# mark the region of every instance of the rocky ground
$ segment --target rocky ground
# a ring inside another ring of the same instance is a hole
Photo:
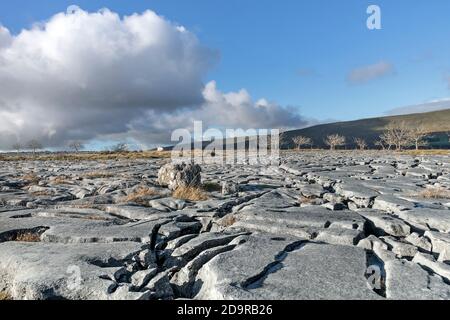
[[[14,299],[171,299],[184,298],[209,299],[450,299],[450,156],[426,156],[416,157],[392,154],[307,152],[284,154],[280,166],[254,165],[202,165],[202,181],[206,189],[207,200],[191,201],[174,198],[170,189],[158,183],[158,172],[168,159],[70,162],[42,161],[0,162],[0,292]]]

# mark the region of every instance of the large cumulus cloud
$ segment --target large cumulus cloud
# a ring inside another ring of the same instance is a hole
[[[24,143],[31,139],[39,139],[47,147],[59,147],[71,140],[87,141],[107,137],[124,138],[130,135],[145,143],[167,142],[171,128],[188,126],[188,121],[203,120],[209,125],[227,125],[244,124],[251,127],[266,127],[277,126],[284,122],[299,125],[300,119],[293,110],[280,107],[263,100],[254,103],[246,91],[224,94],[218,91],[213,81],[205,87],[204,82],[208,72],[218,59],[218,53],[201,45],[195,35],[185,29],[150,11],[123,17],[106,9],[92,13],[79,9],[72,12],[56,14],[47,21],[38,23],[14,36],[4,26],[0,28],[0,150],[9,148],[18,141]]]
[[[133,121],[129,125],[129,135],[142,142],[147,144],[153,141],[159,141],[169,143],[172,131],[179,128],[184,128],[192,130],[194,121],[202,121],[204,130],[213,127],[221,129],[263,129],[280,128],[280,129],[304,127],[313,122],[300,116],[296,107],[283,107],[278,104],[262,99],[255,101],[245,89],[235,92],[224,93],[218,90],[217,86],[215,81],[211,81],[205,87],[203,91],[204,102],[199,108],[193,109],[183,109],[173,113],[160,113],[150,110],[142,117]],[[147,126],[150,122],[153,126]]]

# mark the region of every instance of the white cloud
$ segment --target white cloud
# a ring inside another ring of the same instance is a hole
[[[419,113],[435,111],[439,110],[450,109],[450,98],[445,98],[443,99],[438,99],[415,105],[407,106],[403,107],[395,108],[387,112],[388,115],[399,115],[415,113]]]
[[[7,148],[17,140],[26,141],[32,138],[40,139],[48,146],[58,146],[70,139],[89,139],[98,135],[126,132],[128,123],[146,111],[167,112],[190,106],[203,104],[203,78],[216,59],[217,54],[201,45],[196,37],[184,28],[176,25],[150,11],[121,18],[117,14],[105,9],[94,13],[78,10],[69,14],[59,13],[44,23],[36,24],[30,29],[11,36],[6,28],[0,26],[0,119],[0,148]]]
[[[6,28],[0,28],[0,125],[0,149],[8,149],[17,141],[24,143],[31,139],[39,139],[47,147],[59,147],[72,140],[97,141],[134,140],[138,143],[150,145],[163,142],[170,142],[171,130],[192,126],[194,120],[202,120],[205,126],[244,128],[303,127],[307,122],[299,116],[295,108],[285,108],[264,99],[254,102],[247,91],[223,93],[218,90],[214,81],[204,85],[203,79],[218,57],[217,53],[201,45],[196,37],[183,27],[172,23],[150,11],[121,18],[117,14],[106,9],[93,13],[75,9],[51,17],[47,22],[36,24],[31,28],[13,36]]]
[[[394,73],[394,66],[390,63],[385,61],[381,61],[374,64],[361,67],[354,69],[348,74],[347,79],[349,83],[354,84],[364,84],[370,81],[389,75]]]
[[[209,127],[237,129],[239,128],[246,129],[253,128],[257,129],[284,128],[301,128],[311,123],[299,115],[297,109],[293,107],[283,107],[275,103],[268,102],[265,98],[254,101],[248,92],[243,89],[237,92],[222,93],[217,88],[215,81],[211,81],[205,87],[203,94],[205,101],[201,107],[197,109],[191,109],[181,110],[176,113],[167,113],[161,114],[154,111],[149,111],[146,116],[131,123],[129,134],[138,140],[146,142],[151,144],[154,141],[170,142],[171,133],[174,129],[183,128],[192,130],[193,121],[203,121],[203,126],[205,130]],[[147,123],[154,123],[150,128]]]

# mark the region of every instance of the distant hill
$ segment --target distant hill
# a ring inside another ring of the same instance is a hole
[[[353,138],[364,138],[368,144],[373,147],[375,142],[391,122],[404,122],[409,126],[417,126],[422,125],[426,127],[430,134],[427,139],[430,147],[435,148],[450,148],[449,138],[450,134],[450,109],[423,113],[394,116],[381,117],[352,121],[324,124],[298,130],[288,131],[282,134],[282,147],[293,147],[292,138],[298,136],[304,136],[313,139],[315,147],[325,147],[323,141],[326,136],[332,134],[340,134],[347,138],[347,148],[354,148]]]

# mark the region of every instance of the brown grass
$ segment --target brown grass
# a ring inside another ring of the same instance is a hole
[[[0,301],[13,300],[11,296],[7,293],[2,291],[1,293],[0,291]]]
[[[161,194],[156,190],[148,187],[143,187],[138,188],[133,192],[129,194],[125,197],[120,200],[123,202],[134,202],[143,205],[147,205],[147,201],[144,199],[147,197],[159,195]]]
[[[218,224],[223,227],[229,227],[233,225],[238,221],[235,215],[228,215],[226,216],[220,220]]]
[[[40,179],[41,178],[34,173],[28,173],[21,177],[22,180],[26,181],[27,185],[37,185],[39,183]]]
[[[180,187],[175,190],[172,195],[174,198],[191,201],[203,201],[208,199],[208,197],[204,190],[202,188],[189,186],[184,186],[186,187]]]
[[[449,190],[442,188],[434,187],[430,187],[432,188],[427,188],[416,195],[422,198],[429,199],[450,199],[450,190]]]
[[[40,236],[38,234],[29,232],[24,232],[26,233],[21,233],[17,235],[14,241],[21,242],[41,242]]]
[[[450,155],[450,150],[435,149],[437,150],[432,149],[428,150],[424,149],[425,150],[407,150],[400,152],[403,154],[405,154],[414,156],[418,156],[437,155]]]
[[[15,154],[6,154],[0,155],[0,161],[26,161],[30,160],[35,161],[100,161],[104,160],[133,159],[144,159],[171,158],[171,151],[145,151],[143,152],[94,152],[72,153],[47,153],[34,156],[30,154],[17,155]]]
[[[114,174],[106,172],[101,171],[97,171],[95,172],[90,172],[83,175],[84,178],[91,179],[106,178],[110,178],[114,176]]]
[[[301,204],[313,204],[317,198],[316,196],[306,197],[302,195],[299,198],[300,205]]]
[[[56,176],[55,178],[51,180],[51,183],[55,185],[68,184],[72,183],[70,182],[72,181],[68,180],[68,177],[64,176]]]

